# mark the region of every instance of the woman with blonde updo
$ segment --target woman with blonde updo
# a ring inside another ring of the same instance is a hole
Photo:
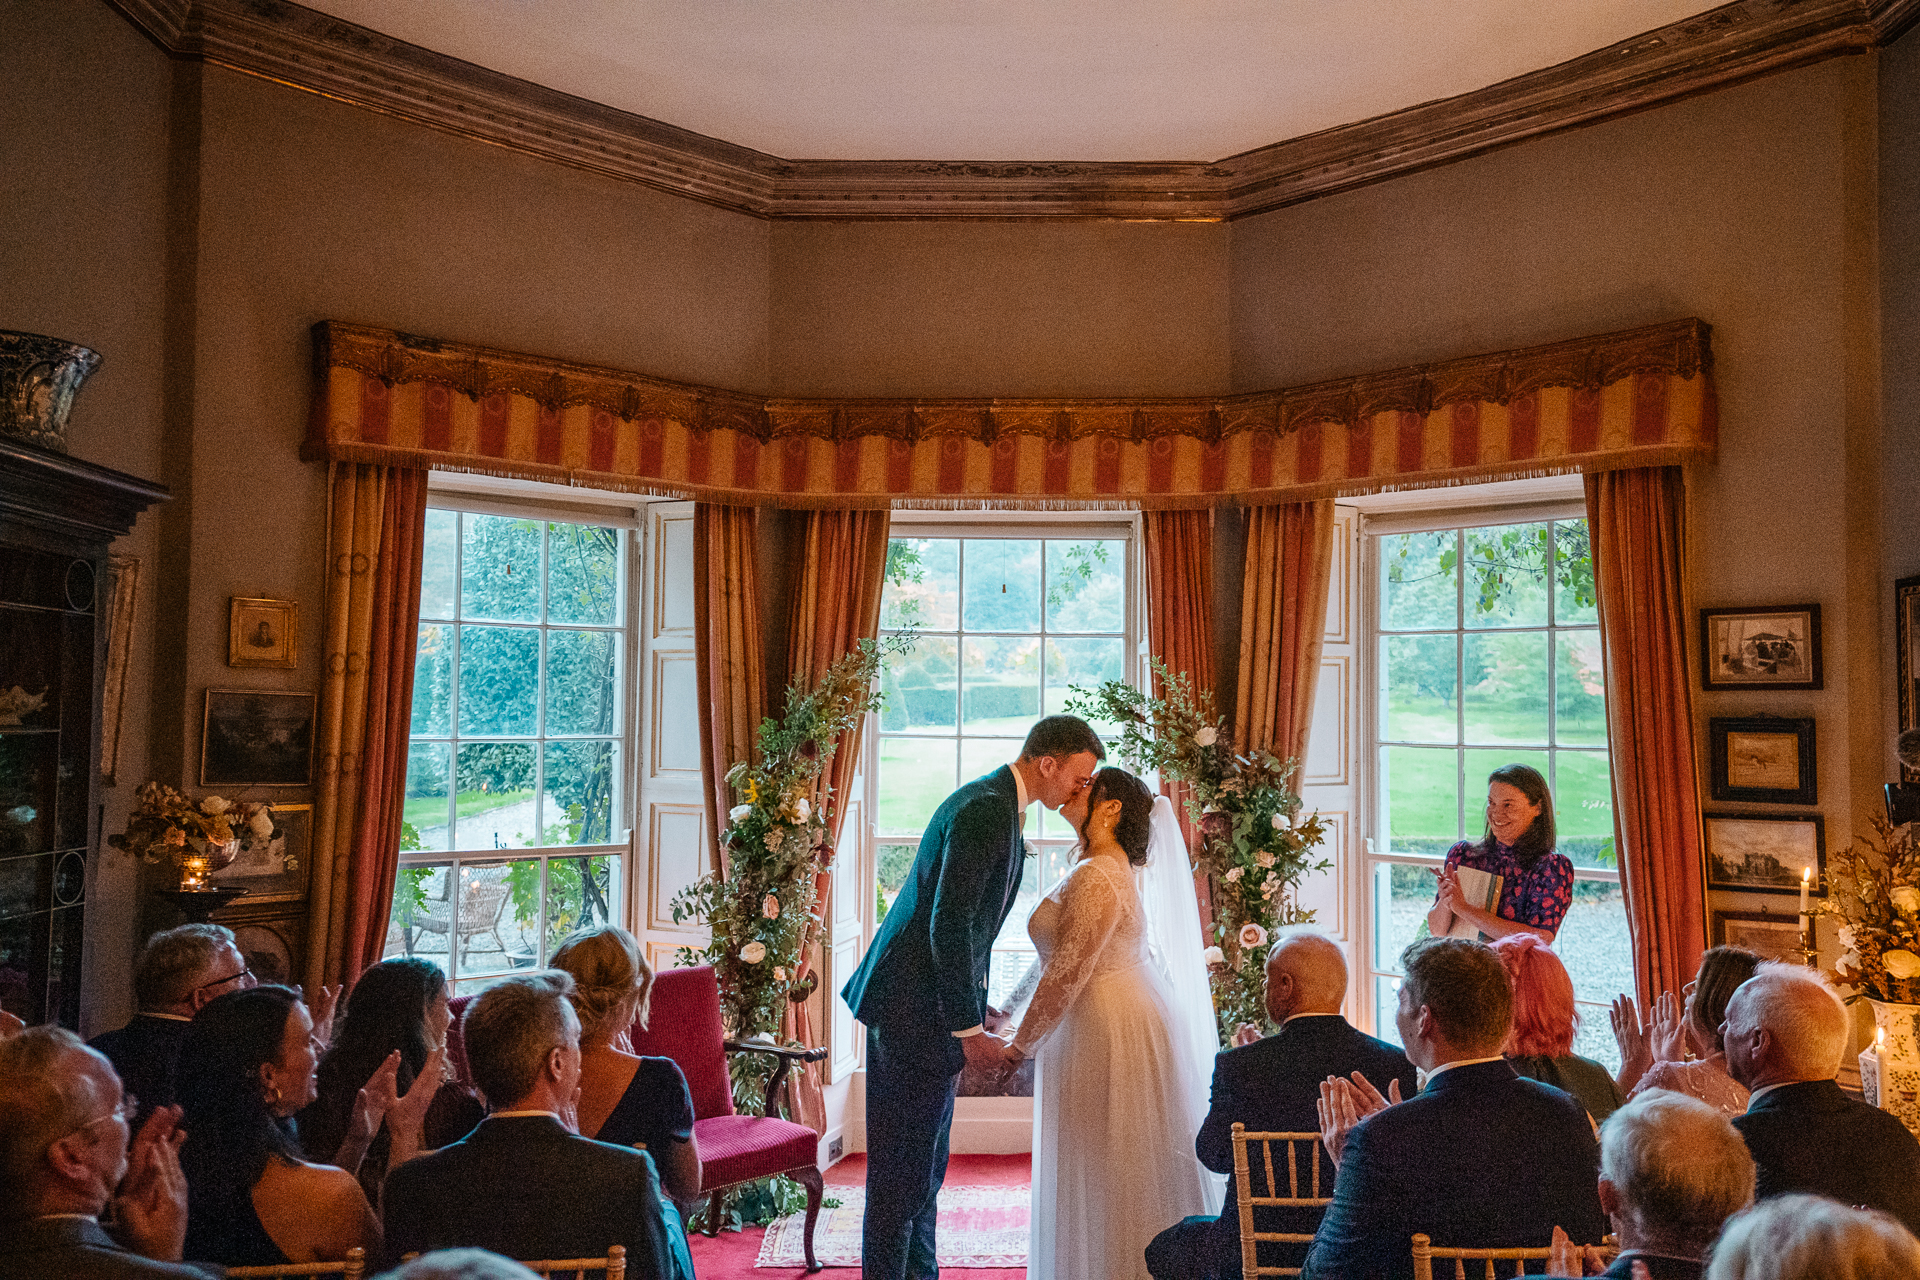
[[[693,1108],[685,1077],[671,1058],[636,1055],[624,1048],[627,1029],[635,1023],[646,1027],[648,1002],[654,975],[630,933],[616,926],[601,925],[573,933],[553,954],[551,965],[572,975],[575,985],[570,997],[580,1020],[581,1094],[578,1109],[579,1133],[597,1140],[623,1146],[642,1146],[653,1157],[664,1193],[683,1206],[690,1205],[700,1191],[701,1163],[692,1141]]]

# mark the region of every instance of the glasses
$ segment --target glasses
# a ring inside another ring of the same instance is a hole
[[[201,984],[194,989],[195,993],[244,979],[253,977],[250,967],[244,967],[240,972]]]
[[[138,1112],[138,1101],[135,1095],[124,1092],[121,1100],[112,1110],[105,1114],[76,1127],[72,1132],[83,1132],[99,1124],[117,1119],[124,1121],[130,1126]]]

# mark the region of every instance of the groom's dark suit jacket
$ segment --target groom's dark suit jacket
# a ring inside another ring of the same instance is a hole
[[[1893,1115],[1847,1096],[1832,1079],[1780,1085],[1752,1101],[1747,1112],[1731,1121],[1744,1138],[1757,1166],[1757,1199],[1793,1192],[1807,1192],[1827,1196],[1848,1205],[1863,1205],[1889,1213],[1913,1231],[1920,1232],[1920,1143]]]
[[[1585,1109],[1564,1091],[1521,1077],[1503,1060],[1449,1068],[1430,1080],[1424,1092],[1362,1120],[1346,1140],[1334,1195],[1308,1255],[1305,1274],[1310,1280],[1361,1280],[1373,1276],[1411,1278],[1411,1235],[1425,1232],[1437,1246],[1545,1247],[1557,1224],[1577,1243],[1599,1243],[1609,1228],[1597,1196],[1598,1148]]]
[[[937,809],[925,829],[911,872],[859,968],[841,992],[857,1019],[903,1040],[924,1034],[958,1072],[963,1056],[954,1033],[983,1023],[986,1009],[986,980],[993,941],[1012,909],[1024,868],[1017,784],[1011,767],[1005,766],[956,790]]]
[[[1384,1094],[1392,1080],[1399,1080],[1403,1097],[1414,1096],[1417,1072],[1399,1048],[1354,1029],[1342,1016],[1329,1015],[1294,1018],[1275,1034],[1216,1057],[1210,1110],[1196,1138],[1196,1154],[1207,1168],[1230,1175],[1222,1215],[1205,1233],[1206,1273],[1238,1273],[1240,1241],[1232,1158],[1231,1126],[1238,1121],[1250,1131],[1317,1132],[1319,1084],[1329,1076],[1347,1077],[1356,1069]],[[1321,1218],[1318,1210],[1256,1208],[1256,1227],[1260,1230],[1312,1234]],[[1267,1246],[1262,1248],[1262,1263],[1298,1267],[1306,1246]],[[1248,1149],[1255,1195],[1268,1195],[1257,1146]],[[1298,1152],[1303,1195],[1308,1194],[1312,1153],[1302,1147]],[[1322,1154],[1321,1195],[1331,1195],[1334,1173]],[[1284,1149],[1274,1149],[1276,1170],[1283,1168]],[[1278,1252],[1272,1260],[1265,1256],[1269,1248]]]

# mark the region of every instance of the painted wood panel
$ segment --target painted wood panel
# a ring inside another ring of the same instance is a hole
[[[653,695],[649,702],[652,718],[650,729],[650,768],[653,776],[679,775],[697,782],[701,771],[696,661],[692,650],[654,649],[651,667]]]

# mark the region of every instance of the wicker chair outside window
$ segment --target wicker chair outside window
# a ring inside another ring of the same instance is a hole
[[[450,943],[450,951],[466,952],[469,938],[490,933],[496,950],[506,955],[507,947],[499,931],[510,895],[505,864],[479,868],[462,878],[457,924],[453,925],[455,936]],[[406,954],[412,954],[412,931],[416,929],[429,933],[448,934],[450,925],[448,897],[430,901],[427,911],[411,920],[406,937]],[[450,870],[446,879],[454,879]]]

